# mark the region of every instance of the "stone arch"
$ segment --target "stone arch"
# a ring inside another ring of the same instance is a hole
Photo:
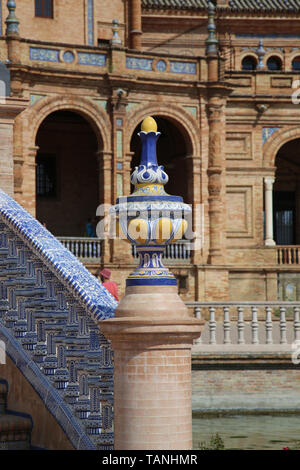
[[[34,147],[38,130],[42,122],[52,113],[56,111],[67,110],[76,112],[87,120],[95,132],[98,142],[99,147],[102,145],[103,152],[109,152],[111,148],[111,126],[110,121],[104,110],[90,99],[82,97],[78,97],[73,95],[67,95],[63,96],[59,95],[55,95],[44,98],[40,100],[28,110],[27,118],[30,123],[31,133],[29,137],[30,147]]]
[[[246,52],[240,57],[240,69],[243,70],[242,68],[244,59],[249,58],[253,59],[254,62],[255,60],[256,68],[258,63],[258,58],[256,54],[248,51],[244,51]]]
[[[186,137],[190,155],[195,156],[200,156],[200,149],[199,128],[195,118],[187,111],[184,108],[177,105],[159,104],[152,103],[147,105],[142,105],[134,107],[127,115],[127,128],[126,132],[127,136],[126,149],[126,153],[130,153],[130,143],[133,132],[139,123],[148,115],[158,115],[163,118],[169,119],[181,127]]]
[[[285,63],[283,55],[276,51],[271,51],[265,55],[264,58],[264,62],[267,69],[268,69],[267,64],[267,63],[270,58],[274,58],[280,61],[281,65],[281,70],[283,71],[285,68]]]
[[[275,162],[276,156],[280,148],[286,143],[290,141],[295,139],[300,138],[300,127],[295,127],[276,131],[273,136],[271,136],[264,146],[263,153],[263,162],[265,167],[274,168],[275,166]]]

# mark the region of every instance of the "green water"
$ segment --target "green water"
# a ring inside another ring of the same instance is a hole
[[[219,434],[224,441],[225,449],[238,450],[282,450],[283,447],[295,447],[296,442],[300,443],[300,415],[294,415],[289,415],[278,416],[266,415],[234,415],[217,417],[193,418],[193,448],[197,450],[197,443],[201,441],[209,442],[211,435]]]

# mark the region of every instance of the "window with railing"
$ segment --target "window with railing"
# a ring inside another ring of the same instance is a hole
[[[53,0],[35,0],[35,15],[36,17],[53,18]]]

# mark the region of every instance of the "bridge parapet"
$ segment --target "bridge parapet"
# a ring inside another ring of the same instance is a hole
[[[4,192],[0,190],[0,339],[4,341],[8,355],[33,387],[62,428],[75,449],[113,449],[112,423],[113,419],[113,354],[109,343],[99,329],[99,321],[113,317],[117,303],[114,299],[95,277],[44,227]]]

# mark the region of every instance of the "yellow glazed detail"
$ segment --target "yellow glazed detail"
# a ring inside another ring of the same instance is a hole
[[[141,125],[141,131],[148,133],[149,132],[157,132],[157,124],[153,117],[149,116],[148,115],[143,121]]]

